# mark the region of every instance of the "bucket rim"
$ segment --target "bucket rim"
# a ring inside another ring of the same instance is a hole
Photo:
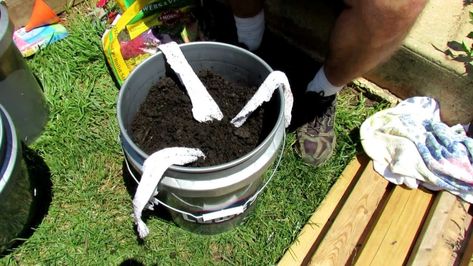
[[[174,165],[169,166],[169,170],[186,173],[202,173],[219,171],[233,167],[240,164],[252,157],[267,145],[275,135],[281,123],[284,123],[284,94],[281,87],[278,87],[277,89],[281,107],[279,111],[277,119],[273,127],[266,137],[250,152],[236,159],[226,163],[212,166],[198,167],[194,167]],[[150,156],[139,147],[132,140],[125,127],[123,118],[121,113],[122,100],[124,93],[124,88],[129,86],[130,77],[140,70],[142,68],[146,67],[146,63],[156,57],[163,56],[161,51],[158,51],[157,53],[147,58],[134,69],[132,71],[122,85],[118,96],[117,105],[117,115],[120,132],[121,135],[136,152],[145,159]],[[212,49],[212,47],[218,47],[228,49],[233,49],[259,62],[270,74],[273,70],[267,63],[258,56],[251,52],[237,46],[225,43],[210,41],[198,41],[184,44],[179,44],[179,48],[184,48],[196,46],[197,47],[203,46],[207,49]]]
[[[18,155],[19,157],[19,143],[14,124],[12,119],[4,107],[0,104],[0,116],[3,121],[3,125],[5,128],[5,144],[4,142],[5,150],[4,159],[0,163],[0,193],[1,193],[11,177],[16,166],[17,160]]]

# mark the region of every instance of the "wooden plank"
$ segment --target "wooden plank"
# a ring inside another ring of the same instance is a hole
[[[349,263],[349,259],[356,248],[356,245],[363,233],[373,214],[378,206],[386,191],[388,185],[388,181],[372,170],[373,164],[371,160],[350,194],[340,212],[334,221],[329,231],[320,244],[310,262],[311,265],[344,265]]]
[[[373,229],[368,238],[356,261],[356,265],[388,265],[403,265],[405,262],[419,232],[422,224],[428,213],[431,202],[433,197],[433,193],[418,189],[412,190],[397,185],[393,192]]]
[[[325,198],[311,217],[306,225],[302,229],[295,241],[285,253],[277,265],[284,266],[302,265],[306,257],[311,255],[311,250],[325,227],[330,223],[330,219],[336,212],[337,206],[343,201],[342,199],[346,194],[350,192],[350,187],[356,182],[362,171],[366,166],[369,160],[365,154],[355,157],[344,170]]]
[[[14,24],[15,28],[18,28],[25,25],[28,21],[31,16],[34,3],[34,0],[6,0],[7,5],[10,18]],[[58,14],[64,11],[66,8],[74,6],[85,0],[45,0],[46,3]]]
[[[454,265],[459,265],[466,262],[471,264],[471,258],[473,251],[473,249],[468,247],[470,240],[473,228],[472,227],[472,215],[469,211],[471,206],[470,204],[456,197],[456,201],[451,215],[450,216],[450,220],[446,228],[444,238],[443,247],[448,250],[451,257]],[[455,243],[452,248],[452,243]]]
[[[468,216],[466,203],[460,202],[457,197],[447,192],[440,192],[435,201],[431,212],[428,218],[411,256],[409,261],[409,265],[449,265],[454,264],[460,250],[458,246],[464,240],[467,227],[471,222],[471,216]]]
[[[473,231],[471,230],[471,226],[470,224],[470,229],[467,235],[466,236],[467,241],[466,245],[462,259],[460,263],[460,266],[462,266],[473,265]]]
[[[385,214],[387,213],[396,212],[396,210],[402,210],[402,207],[405,206],[409,199],[409,194],[403,189],[396,187],[389,196],[388,200],[386,205],[380,214],[380,216],[375,223],[373,232],[369,232],[369,235],[363,244],[362,248],[356,256],[357,258],[358,264],[362,265],[362,263],[369,264],[379,248],[392,223],[392,220],[390,216]],[[401,215],[398,212],[397,215]],[[378,225],[382,224],[382,226]]]
[[[461,260],[459,260],[459,265],[464,266],[469,265],[473,265],[473,212],[473,206],[470,204],[468,204],[467,211],[467,216],[469,219],[468,223],[464,223],[466,224],[465,228],[467,228],[465,235],[464,248]]]

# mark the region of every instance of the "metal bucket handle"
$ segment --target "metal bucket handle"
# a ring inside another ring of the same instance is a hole
[[[283,156],[286,139],[286,135],[285,130],[283,134],[282,146],[278,159],[270,176],[259,190],[244,203],[238,206],[207,213],[198,216],[171,206],[158,199],[155,196],[153,199],[152,206],[156,205],[161,204],[167,208],[180,214],[189,216],[199,221],[206,222],[227,217],[241,214],[255,201],[258,196],[266,187],[275,175],[277,169],[278,169]],[[132,172],[128,161],[125,157],[125,163],[128,170],[130,174],[133,178],[138,185],[139,182]]]

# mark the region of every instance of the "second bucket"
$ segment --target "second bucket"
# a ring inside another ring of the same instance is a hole
[[[48,120],[48,111],[46,101],[42,90],[39,83],[33,74],[26,61],[22,56],[12,39],[13,33],[13,25],[10,21],[6,6],[0,3],[0,98],[0,102],[9,113],[12,118],[18,133],[19,139],[28,145],[40,136]]]

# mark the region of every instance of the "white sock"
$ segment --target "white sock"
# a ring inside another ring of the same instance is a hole
[[[262,40],[265,28],[265,23],[264,10],[261,10],[256,16],[247,18],[242,18],[234,16],[236,28],[237,29],[238,41],[246,45],[251,52],[259,48]]]
[[[340,91],[343,87],[344,86],[335,86],[329,82],[325,74],[324,67],[322,66],[316,74],[312,81],[308,84],[306,92],[307,91],[320,92],[324,91],[324,96],[328,96],[333,95]]]

